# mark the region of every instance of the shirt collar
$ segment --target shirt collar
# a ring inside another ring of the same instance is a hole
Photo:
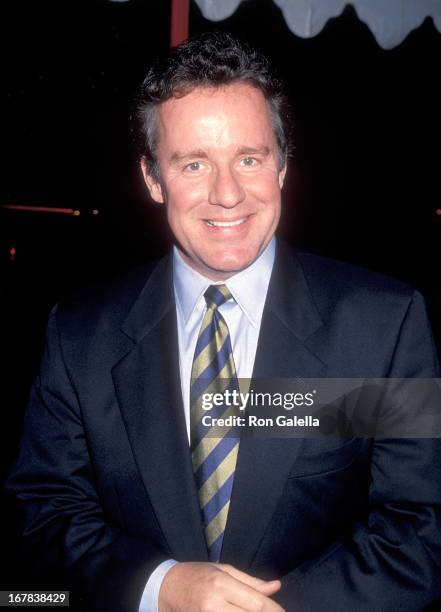
[[[186,324],[199,301],[210,284],[226,284],[237,303],[254,327],[259,325],[262,315],[270,278],[275,257],[276,241],[274,235],[270,242],[265,249],[251,265],[223,282],[215,282],[198,273],[184,261],[176,246],[173,247],[173,279],[175,295],[177,304],[180,309]]]

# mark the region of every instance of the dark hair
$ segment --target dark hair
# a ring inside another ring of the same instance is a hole
[[[209,32],[198,36],[174,48],[169,56],[158,60],[149,68],[136,101],[136,123],[135,133],[140,154],[146,159],[151,174],[159,179],[159,170],[155,153],[156,141],[156,130],[155,115],[157,106],[173,97],[177,98],[185,95],[197,87],[217,87],[238,82],[246,82],[260,90],[267,101],[279,150],[279,166],[283,167],[290,152],[290,142],[291,126],[289,105],[285,96],[282,83],[272,71],[267,58],[229,34],[220,32]]]

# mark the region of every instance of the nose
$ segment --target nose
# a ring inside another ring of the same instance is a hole
[[[232,208],[236,206],[245,199],[245,192],[233,170],[229,167],[225,167],[223,168],[217,168],[213,174],[210,186],[209,195],[208,199],[210,204],[221,206],[225,208]]]

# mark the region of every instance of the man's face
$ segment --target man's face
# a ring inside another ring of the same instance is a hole
[[[198,88],[181,98],[173,98],[160,105],[157,110],[157,157],[159,166],[160,182],[149,175],[147,167],[143,163],[143,173],[152,198],[158,202],[166,204],[168,220],[182,255],[189,265],[212,280],[223,280],[253,263],[271,240],[280,219],[281,192],[285,171],[279,169],[277,145],[267,104],[262,93],[250,85],[241,83],[218,88]]]

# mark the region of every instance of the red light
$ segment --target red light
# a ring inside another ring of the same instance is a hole
[[[436,215],[441,216],[441,208],[440,208],[436,210]]]

